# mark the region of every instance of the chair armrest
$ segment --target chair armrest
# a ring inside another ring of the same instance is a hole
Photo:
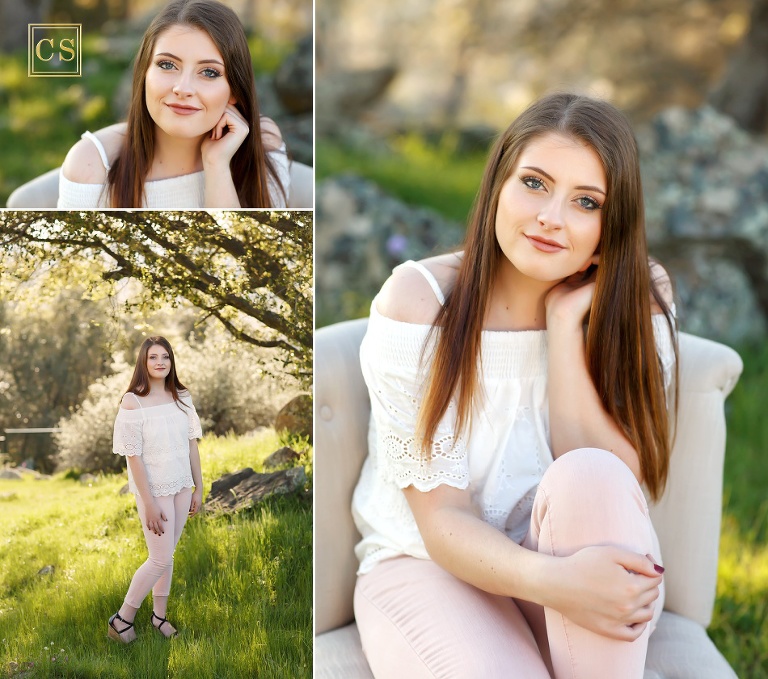
[[[665,608],[693,620],[706,627],[711,620],[715,596],[722,503],[723,468],[725,449],[725,427],[724,400],[736,384],[744,365],[736,352],[721,344],[680,332],[679,393],[679,407],[675,441],[672,450],[667,487],[660,501],[651,508],[651,516],[661,544],[661,551],[665,567],[666,599]]]
[[[303,164],[295,161],[291,161],[290,166],[290,185],[288,194],[287,206],[291,208],[312,208],[314,196],[314,172],[312,167]]]
[[[314,578],[314,623],[315,635],[348,624],[354,619],[352,602],[358,564],[353,549],[360,538],[353,521],[351,511],[352,494],[368,449],[367,438],[370,413],[370,404],[359,361],[359,347],[367,327],[367,318],[337,324],[319,329],[315,332],[315,353],[314,376],[315,389],[314,474],[314,543],[315,547]]]
[[[7,208],[17,209],[56,208],[58,199],[59,179],[60,168],[55,168],[19,186],[12,192],[7,201]]]

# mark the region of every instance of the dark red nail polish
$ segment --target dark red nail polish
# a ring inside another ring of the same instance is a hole
[[[665,570],[664,567],[661,566],[657,564],[654,564],[654,568],[659,574],[663,574]]]

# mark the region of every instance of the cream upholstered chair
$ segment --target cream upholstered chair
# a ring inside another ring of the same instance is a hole
[[[7,203],[7,208],[14,209],[27,209],[56,208],[58,198],[59,176],[60,168],[55,168],[33,179],[14,190],[9,197]],[[291,161],[290,168],[290,175],[291,181],[288,199],[288,208],[313,208],[314,175],[313,168],[298,162]]]
[[[680,337],[680,372],[678,425],[667,488],[659,503],[652,508],[652,516],[660,541],[665,564],[666,604],[657,629],[651,638],[644,679],[730,679],[736,676],[705,633],[714,605],[719,541],[725,435],[724,401],[737,381],[743,366],[737,353],[721,344],[682,333]],[[357,562],[352,548],[359,539],[350,512],[351,496],[367,451],[367,434],[370,406],[359,363],[359,346],[366,329],[366,318],[318,329],[315,338],[315,451],[314,474],[315,521],[314,632],[314,679],[371,679],[354,621],[352,600]],[[408,668],[404,667],[402,677],[408,679]]]

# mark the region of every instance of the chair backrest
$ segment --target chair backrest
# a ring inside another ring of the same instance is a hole
[[[27,209],[56,208],[58,199],[59,175],[60,168],[55,168],[33,179],[14,190],[9,197],[7,203],[7,209]],[[314,199],[314,175],[313,168],[297,162],[291,162],[290,167],[291,184],[289,189],[288,208],[312,208]]]
[[[669,483],[660,502],[651,510],[661,543],[666,585],[666,608],[708,626],[714,604],[721,506],[725,426],[723,402],[741,374],[742,363],[735,351],[718,343],[680,333],[680,403],[677,435],[672,455]],[[359,347],[367,326],[367,318],[320,328],[315,334],[314,537],[315,563],[314,596],[314,622],[316,635],[353,621],[352,599],[358,563],[352,548],[360,538],[353,523],[350,508],[352,494],[367,452],[367,439],[370,405],[359,365]]]

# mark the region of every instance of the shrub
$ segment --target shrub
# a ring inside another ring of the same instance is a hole
[[[112,453],[112,437],[115,418],[122,395],[129,381],[132,368],[119,360],[115,365],[116,373],[99,379],[88,388],[87,396],[81,405],[71,416],[60,421],[61,432],[53,435],[58,449],[57,466],[58,470],[74,468],[82,472],[117,472],[125,467],[122,458]]]

